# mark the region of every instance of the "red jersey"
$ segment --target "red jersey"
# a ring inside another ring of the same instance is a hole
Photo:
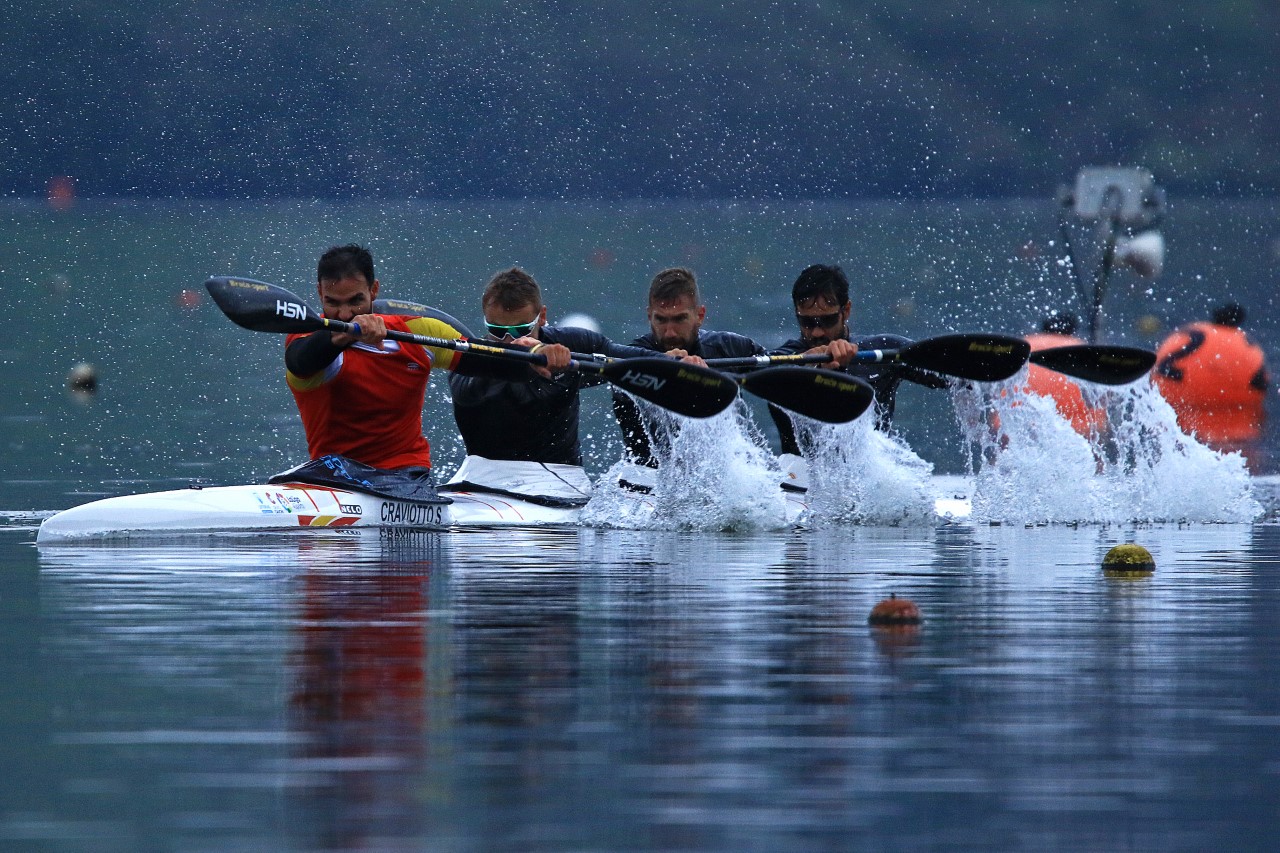
[[[432,366],[454,369],[461,355],[458,351],[387,340],[379,348],[360,343],[347,347],[326,368],[310,376],[298,376],[286,370],[286,380],[293,393],[304,424],[311,459],[330,454],[338,454],[375,467],[387,469],[431,465],[429,444],[422,432],[422,414],[425,392]],[[437,319],[383,316],[387,328],[454,340],[462,337],[457,329]],[[294,333],[286,338],[286,349],[291,342],[307,335]]]

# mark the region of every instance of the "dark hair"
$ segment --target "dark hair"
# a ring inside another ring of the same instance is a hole
[[[1074,335],[1078,327],[1078,319],[1075,314],[1068,312],[1060,312],[1054,311],[1042,321],[1041,332],[1069,336]]]
[[[686,296],[691,298],[696,306],[701,302],[695,275],[691,270],[681,267],[674,267],[661,270],[653,278],[650,285],[648,298],[650,304],[657,302],[668,302]]]
[[[482,296],[482,308],[495,303],[504,310],[512,310],[531,305],[542,308],[541,292],[539,286],[532,276],[517,267],[513,267],[495,274],[486,287]]]
[[[1216,308],[1211,314],[1213,324],[1236,328],[1240,327],[1245,319],[1245,310],[1239,303],[1230,302]]]
[[[357,244],[348,244],[343,246],[333,246],[323,253],[317,265],[317,281],[335,281],[350,277],[362,276],[370,286],[375,280],[373,260],[369,250]]]
[[[842,308],[849,300],[849,281],[840,266],[815,264],[804,269],[795,281],[792,291],[792,300],[795,305],[799,305],[803,302],[820,297],[829,296]]]

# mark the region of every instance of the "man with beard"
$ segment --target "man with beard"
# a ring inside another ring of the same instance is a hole
[[[706,315],[706,307],[702,302],[694,273],[686,268],[675,267],[660,270],[651,281],[646,312],[651,332],[635,339],[631,345],[650,351],[687,358],[698,364],[709,358],[752,356],[764,353],[764,349],[747,337],[729,332],[704,330],[702,326]],[[653,468],[657,464],[640,410],[630,397],[615,389],[613,396],[613,407],[629,454],[633,461]]]
[[[704,365],[707,359],[754,356],[764,354],[765,350],[749,338],[730,332],[702,329],[707,307],[702,302],[694,273],[686,268],[674,267],[658,271],[650,285],[646,310],[651,332],[634,340],[631,345]],[[629,454],[633,461],[649,467],[657,466],[651,444],[652,428],[647,432],[639,409],[631,398],[614,390],[614,410]],[[834,362],[823,366],[846,365],[856,350],[846,342],[837,342],[831,351]],[[828,342],[821,342],[810,348],[820,352],[828,351]]]
[[[947,380],[937,374],[896,363],[880,363],[851,360],[858,349],[898,349],[912,342],[898,335],[851,336],[849,325],[851,307],[848,278],[839,266],[814,264],[803,270],[793,285],[792,300],[801,335],[780,345],[770,354],[788,354],[805,352],[824,347],[845,372],[864,379],[872,386],[875,396],[875,428],[888,431],[893,415],[897,388],[904,379],[932,388],[947,388]],[[779,431],[782,453],[800,455],[791,418],[785,411],[771,405],[770,412]]]

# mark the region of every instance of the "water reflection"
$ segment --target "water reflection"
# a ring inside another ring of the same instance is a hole
[[[838,849],[861,837],[892,838],[903,848],[1196,849],[1217,846],[1239,828],[1266,833],[1273,815],[1279,697],[1274,656],[1280,528],[1236,525],[1098,527],[952,525],[923,529],[873,528],[740,536],[591,530],[468,532],[386,540],[364,535],[162,548],[58,548],[39,551],[40,667],[48,681],[38,777],[53,781],[29,797],[22,814],[75,826],[106,820],[104,847],[567,849]],[[911,635],[885,635],[866,624],[872,606],[892,592],[917,602],[926,622]],[[1118,541],[1139,542],[1154,554],[1157,571],[1141,581],[1106,577],[1101,556]],[[6,814],[0,838],[31,825]]]
[[[421,554],[413,553],[374,567],[332,565],[331,557],[315,561],[309,548],[300,548],[296,612],[290,619],[294,636],[287,663],[289,725],[302,749],[285,767],[297,783],[291,786],[299,819],[292,821],[311,849],[353,849],[421,836],[423,791],[415,783],[417,770],[423,762],[428,724],[427,690],[448,690],[448,666],[428,667],[430,622],[433,548]]]

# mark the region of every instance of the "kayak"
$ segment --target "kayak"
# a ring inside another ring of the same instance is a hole
[[[591,483],[581,467],[524,462],[496,462],[478,457],[468,457],[449,482],[436,488],[434,499],[408,499],[330,484],[282,481],[265,484],[190,488],[101,499],[56,513],[43,521],[37,535],[37,544],[189,533],[339,529],[376,527],[386,530],[441,530],[459,527],[531,526],[572,524],[590,496]]]
[[[450,479],[434,489],[431,499],[413,499],[321,482],[290,481],[287,471],[268,484],[199,487],[105,498],[61,511],[43,520],[37,535],[38,545],[187,534],[230,532],[332,531],[377,528],[390,538],[411,531],[575,524],[593,492],[592,483],[580,466],[490,460],[469,455]],[[631,465],[622,467],[618,491],[628,505],[619,509],[620,520],[641,518],[655,510],[657,470]],[[807,485],[803,459],[783,456],[781,460],[784,525],[804,524],[808,508],[805,498]],[[968,500],[962,497],[939,497],[935,505],[939,520],[959,520],[968,516]]]

